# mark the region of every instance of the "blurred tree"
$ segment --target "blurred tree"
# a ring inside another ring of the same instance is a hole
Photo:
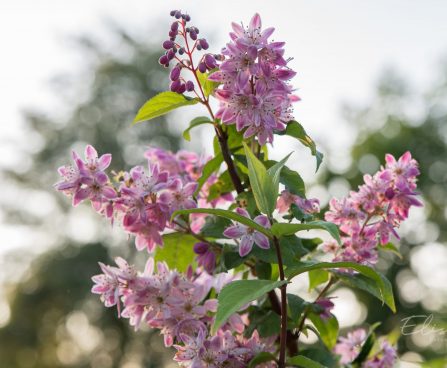
[[[394,315],[387,309],[367,294],[359,292],[358,297],[367,306],[368,312],[367,322],[382,321],[381,332],[386,333],[402,325],[402,319],[414,315],[429,315],[434,313],[439,328],[440,316],[447,311],[447,292],[445,288],[436,294],[436,290],[430,290],[431,286],[418,279],[418,270],[421,266],[415,268],[415,251],[430,242],[437,242],[446,246],[447,242],[447,107],[445,103],[447,95],[447,63],[436,85],[426,94],[412,92],[409,86],[395,72],[389,71],[381,77],[374,100],[364,108],[348,107],[344,109],[346,119],[352,129],[357,131],[357,138],[351,151],[352,161],[350,167],[342,172],[338,170],[330,170],[323,175],[322,180],[327,183],[337,183],[348,181],[351,188],[355,188],[362,183],[364,174],[375,172],[384,161],[385,154],[390,153],[399,158],[408,149],[420,164],[421,175],[418,184],[418,189],[423,195],[425,207],[423,211],[418,211],[417,220],[399,232],[404,236],[400,242],[400,250],[403,256],[402,260],[385,253],[378,265],[392,281],[396,296],[398,314]],[[426,342],[418,345],[413,336],[403,336],[400,341],[400,353],[414,350],[427,359],[445,355],[447,342],[435,335],[422,337]],[[427,339],[435,339],[432,343],[426,344]],[[442,271],[433,269],[433,273]],[[440,262],[447,263],[447,258]],[[412,297],[408,298],[408,290]],[[419,318],[418,323],[424,322]]]
[[[81,152],[86,143],[92,144],[102,153],[109,152],[113,154],[113,169],[127,168],[132,164],[144,164],[143,151],[150,144],[174,150],[179,148],[178,133],[171,132],[163,116],[151,124],[130,125],[137,110],[147,99],[164,89],[168,82],[166,75],[158,66],[159,46],[153,47],[134,38],[118,27],[113,27],[111,33],[112,49],[88,37],[79,38],[76,42],[86,66],[75,75],[56,78],[56,93],[63,101],[55,112],[27,111],[23,138],[17,145],[17,153],[23,157],[22,163],[30,163],[0,173],[11,195],[3,198],[1,205],[5,221],[31,235],[24,255],[29,254],[35,244],[31,237],[39,231],[45,235],[44,241],[57,246],[57,250],[42,255],[28,271],[26,278],[13,288],[10,297],[12,311],[9,323],[0,330],[0,366],[5,367],[160,367],[165,360],[165,348],[161,349],[160,338],[148,332],[135,334],[130,332],[127,321],[117,320],[116,311],[104,309],[96,297],[90,296],[91,276],[100,272],[96,261],[108,259],[106,243],[113,243],[108,231],[96,234],[97,244],[81,247],[72,236],[87,230],[75,227],[75,232],[67,232],[73,211],[68,200],[53,190],[52,185],[58,178],[55,169],[70,160],[70,151],[74,148]],[[118,252],[133,252],[133,246],[125,247],[125,240]],[[104,228],[110,226],[98,216],[91,221],[99,221]],[[173,355],[168,353],[167,358],[170,362]]]

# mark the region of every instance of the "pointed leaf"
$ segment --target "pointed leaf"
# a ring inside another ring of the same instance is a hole
[[[218,295],[218,307],[214,324],[212,328],[212,334],[214,334],[218,329],[232,314],[237,312],[245,305],[261,297],[268,292],[285,284],[288,281],[252,280],[238,280],[226,285]]]
[[[323,158],[323,154],[316,149],[316,145],[312,138],[307,134],[302,125],[295,121],[290,121],[287,125],[286,130],[280,134],[288,135],[297,139],[305,146],[311,150],[311,154],[316,157],[316,171],[317,171],[322,162]]]
[[[296,366],[304,368],[327,368],[319,363],[304,356],[300,355],[287,359],[287,366],[292,365],[292,366]]]
[[[144,121],[150,120],[159,116],[161,116],[177,108],[184,106],[197,104],[200,100],[196,98],[190,98],[178,93],[167,91],[169,92],[163,92],[158,94],[149,100],[141,107],[136,116],[133,123],[138,123]]]
[[[248,164],[250,184],[259,210],[264,214],[271,215],[275,209],[277,197],[269,196],[267,195],[274,193],[274,185],[272,179],[267,173],[266,169],[262,162],[256,157],[248,146],[244,142],[243,144]]]
[[[205,164],[203,168],[201,177],[197,180],[198,186],[195,193],[196,196],[199,193],[202,187],[211,175],[219,169],[223,161],[223,157],[221,153],[218,153],[214,158],[210,160]]]
[[[312,221],[314,222],[302,223],[276,223],[272,225],[271,231],[275,236],[280,237],[286,235],[291,235],[303,230],[307,230],[318,229],[325,230],[341,245],[341,241],[339,231],[336,225],[329,222],[321,221]]]
[[[376,296],[389,306],[394,313],[396,310],[391,283],[382,275],[370,267],[352,262],[322,262],[318,263],[306,262],[301,262],[293,266],[288,267],[285,271],[286,276],[289,280],[298,275],[312,270],[323,269],[330,269],[345,268],[355,270],[367,278],[374,280],[373,286],[376,293]]]

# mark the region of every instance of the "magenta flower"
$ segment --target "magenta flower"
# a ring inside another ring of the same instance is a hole
[[[210,244],[203,242],[199,242],[194,245],[194,251],[197,255],[196,260],[198,265],[202,266],[209,274],[213,274],[213,272],[216,266],[216,256],[214,252],[210,248]]]
[[[266,249],[270,248],[269,240],[268,240],[267,236],[263,234],[258,231],[254,230],[243,224],[239,223],[235,223],[235,224],[225,229],[223,233],[226,237],[234,239],[240,239],[239,248],[239,253],[241,257],[246,256],[252,249],[254,243],[262,249]],[[266,228],[270,228],[270,223],[267,217],[263,215],[260,215],[254,218],[255,222]],[[245,217],[250,218],[248,212],[244,209],[240,208],[236,208],[235,212]]]
[[[314,214],[320,212],[320,205],[319,200],[315,198],[309,199],[302,198],[297,195],[292,194],[286,190],[284,190],[278,199],[277,204],[277,208],[279,213],[283,213],[289,210],[291,205],[294,204],[299,208],[300,208],[303,213],[308,214]]]
[[[329,299],[331,298],[319,298],[315,303],[317,306],[321,308],[321,310],[319,314],[321,318],[326,320],[330,318],[331,316],[331,311],[334,307],[334,303]]]
[[[365,329],[358,329],[348,333],[346,338],[342,337],[339,338],[339,342],[335,345],[334,349],[334,353],[340,356],[340,364],[348,364],[352,362],[356,358],[360,351],[361,347],[367,336]]]

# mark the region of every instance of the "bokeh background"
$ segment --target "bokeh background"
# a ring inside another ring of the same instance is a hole
[[[183,109],[153,123],[129,126],[140,104],[167,86],[167,72],[156,63],[169,25],[169,10],[177,8],[189,11],[196,26],[210,40],[211,50],[218,51],[225,44],[231,21],[248,21],[254,12],[259,11],[266,26],[275,25],[274,39],[286,41],[290,64],[298,73],[294,83],[302,99],[294,113],[326,155],[320,174],[314,176],[314,161],[305,149],[284,138],[275,145],[274,156],[279,158],[292,149],[296,151],[292,165],[305,179],[311,196],[318,197],[324,207],[332,196],[341,197],[361,182],[363,174],[375,172],[387,151],[397,156],[409,149],[421,165],[420,187],[426,207],[412,210],[411,218],[400,230],[403,239],[397,243],[404,259],[384,254],[378,266],[393,281],[399,312],[395,315],[364,293],[337,289],[336,313],[344,330],[363,323],[382,321],[379,332],[398,334],[403,319],[414,315],[433,315],[433,329],[399,338],[400,367],[446,367],[447,347],[447,154],[447,2],[434,0],[314,1],[163,1],[128,0],[124,2],[100,0],[76,2],[18,0],[0,3],[0,99],[2,108],[0,130],[0,368],[55,367],[175,367],[157,335],[148,330],[133,332],[124,320],[117,320],[115,310],[106,310],[90,292],[90,277],[98,272],[97,261],[107,262],[116,255],[137,259],[131,240],[95,215],[87,204],[71,210],[67,200],[51,189],[57,178],[56,168],[68,160],[70,151],[91,143],[102,152],[113,152],[115,170],[144,162],[142,154],[147,145],[159,145],[172,150],[183,148],[211,153],[210,132],[204,127],[188,145],[180,139],[181,133],[197,110]],[[306,296],[306,279],[296,284],[296,290]]]

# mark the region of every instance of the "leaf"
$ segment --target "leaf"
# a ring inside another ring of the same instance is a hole
[[[214,158],[210,160],[205,164],[203,168],[201,177],[197,180],[198,186],[195,193],[197,195],[200,191],[202,187],[210,176],[216,171],[219,169],[223,161],[223,157],[221,153],[218,153]]]
[[[327,271],[323,270],[314,270],[308,272],[309,282],[309,291],[326,282],[329,280],[329,274]]]
[[[223,231],[233,223],[227,219],[222,217],[214,216],[206,216],[205,223],[202,227],[200,231],[201,235],[208,237],[219,239],[225,238]]]
[[[291,358],[287,359],[287,365],[291,365],[300,367],[305,368],[326,368],[326,367],[317,362],[306,357],[301,355],[299,355]]]
[[[227,210],[220,209],[204,208],[192,208],[194,209],[179,210],[174,212],[171,218],[175,218],[178,215],[183,215],[183,214],[187,215],[193,213],[202,213],[214,215],[218,216],[239,222],[245,225],[262,233],[271,239],[272,235],[269,229],[265,228],[252,220],[246,217],[240,215],[235,212]]]
[[[198,126],[205,124],[212,124],[213,126],[213,122],[207,117],[197,117],[191,121],[189,126],[183,133],[183,138],[188,141],[191,141],[190,130]]]
[[[279,162],[276,163],[271,167],[267,170],[267,174],[271,181],[272,181],[273,187],[272,185],[273,192],[271,193],[266,193],[267,196],[272,195],[275,199],[275,206],[276,204],[276,199],[278,195],[279,189],[280,175],[283,168],[288,159],[293,152],[291,152],[283,159]]]
[[[358,364],[359,366],[367,359],[369,354],[375,343],[376,339],[376,337],[373,331],[371,331],[368,336],[361,348],[360,352],[359,353],[353,362],[353,364]]]
[[[327,319],[323,319],[318,315],[313,313],[309,313],[308,317],[312,322],[319,333],[320,338],[330,351],[334,347],[337,341],[339,329],[338,321],[335,316],[331,315],[331,317]]]
[[[301,240],[295,236],[285,236],[280,239],[280,246],[284,265],[288,266],[296,264],[300,259],[304,255],[308,253],[306,249],[302,246]],[[277,264],[278,263],[276,251],[274,247],[270,247],[269,249],[263,249],[258,247],[254,247],[250,254],[265,262],[273,264]]]
[[[212,334],[215,334],[218,329],[232,314],[236,312],[242,307],[250,302],[259,298],[268,292],[287,283],[286,279],[282,281],[258,280],[238,280],[226,285],[221,291],[218,296],[218,307],[214,323],[212,329]]]
[[[328,222],[322,221],[314,221],[307,223],[276,223],[272,225],[271,231],[275,236],[280,237],[286,235],[291,235],[297,233],[298,231],[316,229],[326,230],[340,245],[341,241],[339,231],[336,225]]]
[[[272,268],[270,263],[262,262],[264,261],[260,261],[256,263],[255,268],[257,278],[260,279],[270,280],[271,278],[272,272]]]
[[[197,104],[200,100],[196,98],[190,98],[178,93],[174,92],[166,91],[158,94],[146,102],[139,110],[135,118],[133,124],[138,123],[144,121],[150,120],[159,116],[161,116],[177,108],[184,106]]]
[[[391,283],[383,276],[370,267],[352,262],[323,262],[319,263],[305,262],[300,262],[299,264],[287,267],[285,273],[289,280],[294,277],[302,273],[308,272],[312,270],[344,268],[352,269],[360,273],[366,277],[375,281],[376,282],[370,285],[373,286],[371,293],[375,292],[375,296],[379,298],[383,302],[388,305],[393,312],[396,312],[396,310]],[[342,278],[341,274],[337,275]]]
[[[263,164],[252,152],[244,142],[243,144],[248,164],[250,184],[259,210],[264,214],[271,215],[276,207],[277,194],[273,197],[274,189],[274,184],[271,177],[267,174],[267,170]]]
[[[193,264],[196,255],[193,250],[194,243],[197,243],[197,239],[190,235],[177,232],[163,235],[163,240],[164,244],[163,248],[157,248],[154,259],[157,261],[163,261],[168,264],[169,268],[176,269],[181,272],[186,272],[189,265]]]
[[[208,98],[210,94],[212,94],[216,88],[220,85],[220,82],[216,82],[208,80],[209,75],[218,69],[213,69],[208,73],[204,73],[198,72],[197,75],[199,81],[202,87],[205,97]]]
[[[233,186],[231,178],[228,170],[227,170],[221,174],[215,183],[212,184],[209,188],[209,193],[207,199],[208,203],[222,196],[223,194],[230,193],[233,191]]]
[[[249,368],[254,368],[258,366],[259,364],[267,362],[276,360],[276,358],[272,353],[266,352],[260,352],[249,362],[248,367]]]
[[[290,169],[285,165],[281,171],[280,181],[290,193],[301,196],[301,197],[305,198],[305,185],[303,180],[297,172]]]
[[[298,323],[300,317],[309,303],[305,301],[305,300],[298,296],[293,294],[287,294],[288,308],[288,314],[291,319],[295,322]]]
[[[383,301],[384,298],[382,290],[378,287],[376,281],[368,277],[361,274],[356,274],[352,275],[344,273],[336,273],[337,277],[344,283],[352,287],[360,289],[365,291],[369,293],[379,299]],[[394,306],[394,300],[392,296],[392,288],[391,284],[387,278],[381,274],[378,273],[379,277],[381,278],[385,288],[391,295],[385,303],[390,306],[393,311],[395,311],[392,306]],[[389,294],[385,294],[386,297]]]
[[[305,146],[311,150],[311,154],[316,157],[316,171],[317,171],[322,162],[323,158],[323,154],[316,149],[316,145],[312,138],[307,134],[302,125],[295,121],[290,121],[287,125],[286,130],[280,134],[288,135],[297,139]]]
[[[393,243],[389,242],[384,245],[379,245],[377,249],[389,252],[390,252],[396,255],[401,259],[403,259],[403,257],[399,250]]]

